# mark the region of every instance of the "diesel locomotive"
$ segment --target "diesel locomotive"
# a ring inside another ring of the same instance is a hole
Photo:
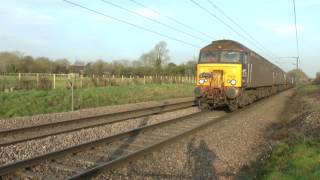
[[[196,104],[203,108],[208,108],[212,109],[221,106],[228,106],[232,112],[240,107],[243,107],[257,100],[271,95],[289,88],[294,85],[294,80],[285,72],[283,70],[266,59],[238,42],[230,40],[219,40],[213,42],[200,50],[199,60],[197,65],[196,86],[195,90]]]

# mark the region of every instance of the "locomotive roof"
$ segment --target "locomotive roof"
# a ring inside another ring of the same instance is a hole
[[[210,44],[201,49],[200,51],[220,51],[222,50],[229,51],[227,50],[236,51],[244,52],[253,53],[260,57],[262,59],[270,63],[276,68],[280,70],[285,73],[287,73],[286,72],[282,70],[282,69],[266,59],[257,53],[250,49],[238,42],[231,40],[216,40],[218,41],[214,41]]]
[[[212,43],[201,49],[201,51],[205,51],[226,50],[243,51],[251,51],[250,49],[239,43],[235,41],[231,40],[216,40],[218,41],[213,41]]]

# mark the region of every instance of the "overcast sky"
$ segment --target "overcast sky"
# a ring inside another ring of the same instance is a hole
[[[62,58],[67,58],[72,61],[79,60],[89,61],[101,58],[108,61],[116,59],[127,59],[131,60],[138,59],[142,53],[149,51],[157,43],[163,40],[167,42],[170,50],[171,62],[180,63],[198,56],[199,49],[214,40],[221,39],[229,39],[236,40],[271,60],[286,70],[295,68],[290,62],[295,62],[291,59],[278,59],[274,57],[281,57],[296,56],[295,32],[294,25],[292,0],[210,0],[217,6],[224,11],[239,24],[265,48],[260,47],[235,33],[211,16],[207,14],[189,0],[135,0],[149,7],[178,20],[211,37],[208,37],[173,22],[166,18],[134,4],[129,0],[108,0],[135,12],[174,27],[186,33],[178,32],[105,3],[100,0],[69,0],[106,14],[186,42],[198,46],[193,47],[119,22],[68,4],[61,0],[1,0],[0,13],[0,51],[19,51],[31,56],[46,56],[53,59]],[[297,15],[302,67],[307,74],[312,77],[320,70],[320,35],[319,31],[320,25],[320,0],[297,0]],[[194,0],[197,2],[242,33],[240,29],[233,24],[209,4],[207,0]],[[197,39],[187,34],[201,38],[202,40]]]

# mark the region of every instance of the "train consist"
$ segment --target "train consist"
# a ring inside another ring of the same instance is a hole
[[[243,107],[257,100],[271,95],[289,88],[294,85],[294,80],[280,68],[253,51],[238,42],[230,40],[218,40],[205,47],[200,50],[199,60],[197,66],[197,75],[195,93],[197,104],[202,107],[208,107],[211,109],[221,106],[227,105],[232,112],[240,107]]]

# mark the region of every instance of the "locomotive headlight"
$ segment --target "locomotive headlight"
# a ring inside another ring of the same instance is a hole
[[[200,79],[199,82],[201,84],[205,83],[205,80],[204,79]]]
[[[236,85],[237,81],[233,79],[234,80],[230,80],[230,84],[232,85]]]

